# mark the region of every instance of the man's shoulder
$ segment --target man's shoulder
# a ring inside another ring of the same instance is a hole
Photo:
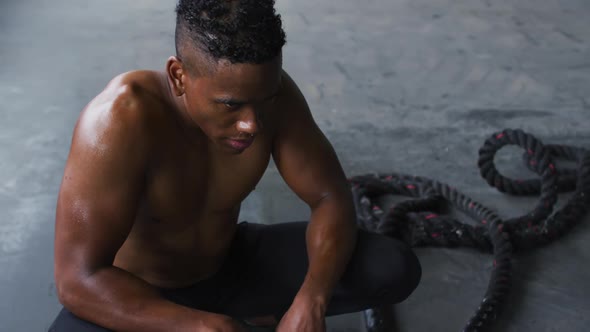
[[[110,138],[115,141],[126,140],[143,140],[149,136],[148,132],[153,121],[155,92],[154,73],[145,71],[135,71],[121,74],[112,79],[102,91],[82,110],[75,129],[74,140],[79,139],[89,140],[97,143],[103,139]]]
[[[298,91],[298,86],[289,74],[285,69],[283,69],[281,75],[281,94],[287,97],[288,98],[293,98],[294,94]]]
[[[277,106],[282,111],[277,113],[281,116],[278,120],[279,126],[291,126],[296,119],[304,118],[310,114],[309,106],[299,87],[292,77],[283,69],[281,88],[279,102]]]
[[[281,99],[281,108],[285,110],[284,115],[291,115],[305,113],[306,110],[308,110],[308,106],[306,101],[298,85],[292,77],[283,69],[282,74],[281,93],[280,91]]]
[[[107,85],[88,105],[85,110],[94,110],[98,109],[117,113],[138,111],[142,109],[149,108],[148,106],[153,104],[154,99],[159,99],[157,95],[161,95],[158,73],[150,71],[131,71],[119,75],[113,78]]]

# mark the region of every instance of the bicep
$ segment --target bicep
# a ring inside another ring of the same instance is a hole
[[[303,200],[312,206],[327,195],[338,193],[348,192],[348,185],[340,163],[332,146],[315,122],[304,97],[292,80],[286,75],[286,88],[285,104],[289,105],[285,110],[285,114],[277,131],[274,144],[273,157],[280,173],[292,190]]]
[[[134,131],[122,124],[112,123],[105,128],[97,129],[93,125],[85,126],[90,120],[82,116],[75,131],[71,149],[66,165],[58,199],[56,218],[55,241],[55,261],[56,275],[89,274],[101,267],[111,265],[118,250],[126,238],[133,224],[135,214],[142,187],[145,164],[141,143],[132,138]]]

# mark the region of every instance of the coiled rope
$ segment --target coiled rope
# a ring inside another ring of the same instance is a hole
[[[368,231],[389,235],[403,240],[414,247],[436,246],[441,247],[470,247],[493,255],[493,268],[484,297],[463,330],[469,332],[482,331],[489,327],[500,313],[511,284],[511,256],[513,251],[529,250],[556,240],[581,221],[590,209],[590,151],[577,147],[558,145],[544,145],[535,137],[520,130],[506,129],[489,137],[479,151],[478,164],[481,176],[492,186],[504,193],[512,195],[539,195],[540,199],[534,208],[525,215],[504,220],[491,210],[448,185],[429,178],[399,174],[370,174],[350,178],[359,227]],[[529,169],[539,175],[540,179],[514,180],[501,175],[495,167],[494,158],[497,152],[506,145],[517,145],[525,150],[523,159]],[[391,308],[383,307],[364,311],[365,323],[369,332],[387,331],[391,322]],[[471,225],[438,213],[448,207],[453,207],[463,212],[476,222]],[[413,197],[387,209],[377,203],[382,195],[398,195]],[[572,198],[558,211],[553,213],[558,193],[575,191]],[[557,169],[553,159],[560,159],[576,162],[576,169]]]

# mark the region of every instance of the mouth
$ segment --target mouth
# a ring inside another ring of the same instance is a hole
[[[252,138],[244,139],[230,139],[232,138],[227,139],[228,142],[231,147],[237,150],[244,150],[250,146],[253,143],[254,139],[252,136]]]

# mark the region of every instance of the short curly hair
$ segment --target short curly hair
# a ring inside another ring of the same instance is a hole
[[[247,63],[260,64],[271,60],[279,55],[286,42],[280,15],[276,13],[274,6],[275,0],[179,0],[176,10],[177,15],[175,41],[177,57],[183,59],[186,43],[205,53],[214,60],[224,59],[234,63]]]

